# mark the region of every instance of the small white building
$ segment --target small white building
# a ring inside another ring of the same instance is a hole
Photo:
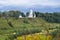
[[[23,18],[21,14],[20,13],[19,18]]]

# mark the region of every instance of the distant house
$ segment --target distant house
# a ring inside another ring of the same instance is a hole
[[[34,12],[32,11],[34,10],[30,10],[29,15],[27,17],[25,12],[25,17],[28,18],[35,18],[36,16]],[[19,18],[23,18],[22,13],[21,15],[20,13]]]
[[[19,18],[23,18],[21,14],[20,13]]]

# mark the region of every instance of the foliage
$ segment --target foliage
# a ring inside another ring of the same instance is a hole
[[[56,23],[60,23],[60,12],[55,12],[51,13],[45,12],[47,13],[38,12],[34,12],[36,16],[37,17],[41,18],[47,21],[48,22]],[[16,17],[14,18],[18,19],[20,14],[21,15],[24,17],[28,17],[29,16],[29,12],[26,13],[26,16],[23,12],[19,11],[15,10],[17,11],[11,10],[10,11],[0,12],[0,18],[2,16],[3,17],[7,17],[5,16],[12,17]]]
[[[48,22],[56,23],[60,23],[60,12],[56,12],[50,13],[47,12],[47,13],[35,12],[36,16],[36,17],[40,17],[47,21]]]
[[[39,38],[37,38],[38,35],[37,36],[34,36],[32,34],[41,32],[41,30],[42,30],[47,27],[49,28],[49,27],[55,28],[55,27],[60,27],[60,24],[59,23],[49,23],[44,20],[43,20],[44,19],[44,16],[43,16],[43,19],[41,19],[42,17],[40,16],[44,14],[41,14],[39,17],[40,17],[40,18],[37,17],[37,18],[27,18],[27,19],[24,19],[24,18],[18,19],[17,20],[12,17],[7,18],[10,20],[13,26],[15,26],[12,28],[8,25],[8,23],[6,19],[0,18],[0,35],[2,35],[0,37],[1,40],[3,39],[4,40],[6,39],[4,38],[6,34],[7,37],[13,37],[9,39],[13,40],[13,38],[17,38],[19,40],[19,38],[21,37],[21,40],[23,37],[22,37],[22,34],[25,37],[24,35],[30,35],[31,39],[35,37],[37,37],[35,39],[38,40]],[[42,37],[41,40],[45,40],[46,39],[46,36],[45,35],[42,35],[43,36],[39,35],[39,37]],[[49,35],[47,39],[51,38],[52,39]],[[54,29],[49,29],[52,30],[53,33],[53,30],[55,31]],[[15,32],[16,34],[13,34]],[[27,40],[29,39],[29,36]],[[43,27],[42,29],[41,27]],[[8,34],[9,36],[7,36]],[[17,38],[18,36],[19,38]],[[52,15],[52,14],[49,14]],[[26,21],[24,22],[24,21]],[[45,24],[47,24],[45,25]],[[53,34],[52,35],[53,36]],[[2,36],[4,36],[2,37]],[[47,14],[46,15],[47,15]],[[43,25],[44,25],[44,26]],[[49,25],[49,26],[48,25]],[[58,25],[59,25],[59,26]],[[57,29],[57,28],[56,29]],[[12,35],[11,35],[12,34]],[[20,36],[20,37],[19,37]],[[32,37],[33,36],[33,37]],[[1,38],[2,38],[2,39]],[[4,39],[3,39],[4,38]]]

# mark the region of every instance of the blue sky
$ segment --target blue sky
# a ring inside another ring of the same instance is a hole
[[[35,10],[34,11],[47,12],[60,12],[60,0],[0,0],[0,11],[15,10],[28,11],[31,9]]]

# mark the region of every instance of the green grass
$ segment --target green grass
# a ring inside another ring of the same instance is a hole
[[[5,40],[9,37],[7,35],[0,35],[0,40]]]
[[[9,22],[10,20],[11,22],[14,27],[12,28],[9,26],[7,20],[3,18],[0,18],[0,33],[1,37],[0,35],[0,40],[4,40],[9,36],[3,34],[9,34],[10,35],[15,32],[18,31],[23,32],[21,31],[25,32],[22,30],[27,29],[30,31],[33,30],[33,31],[36,30],[34,31],[38,30],[36,31],[44,29],[47,27],[50,28],[48,27],[53,27],[54,28],[59,27],[60,26],[58,23],[49,23],[44,20],[40,18],[23,18],[17,19],[17,20],[13,18],[9,18]],[[59,25],[59,26],[58,26],[58,25]]]

